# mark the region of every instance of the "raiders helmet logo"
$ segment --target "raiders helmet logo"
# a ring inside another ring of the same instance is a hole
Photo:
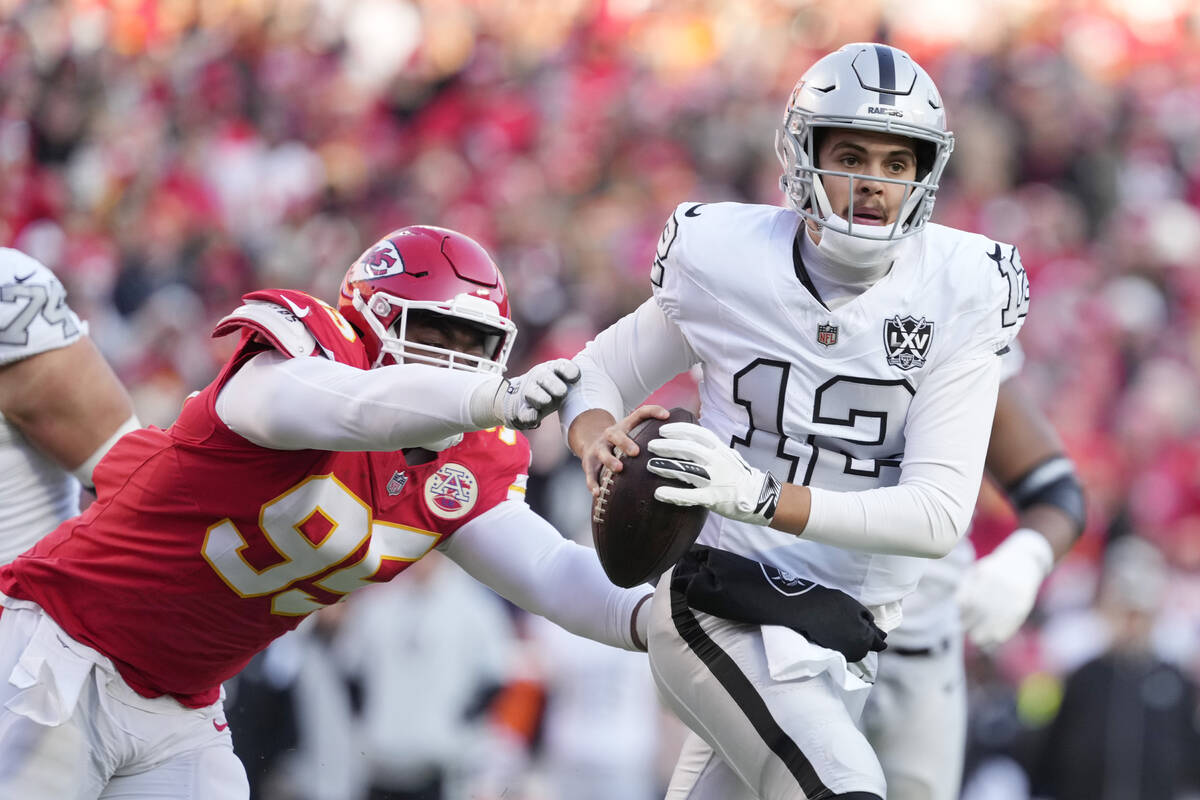
[[[907,370],[924,366],[931,342],[934,323],[923,318],[918,320],[909,315],[902,318],[897,315],[884,321],[884,331],[885,349],[887,356],[887,363],[902,370]]]
[[[769,584],[777,591],[786,596],[797,596],[810,590],[816,586],[814,582],[800,577],[785,570],[764,564],[760,564],[760,568]]]

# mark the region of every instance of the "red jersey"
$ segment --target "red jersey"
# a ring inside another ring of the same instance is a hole
[[[186,401],[176,422],[168,429],[147,428],[124,436],[95,469],[97,500],[81,515],[65,522],[15,562],[0,569],[0,593],[38,603],[69,635],[109,657],[129,685],[145,696],[172,695],[186,705],[199,708],[217,701],[220,684],[240,671],[251,657],[310,614],[357,588],[390,579],[468,521],[510,497],[521,498],[531,451],[522,435],[504,428],[470,433],[427,463],[409,464],[402,452],[282,451],[257,446],[228,429],[214,410],[218,390],[245,360],[267,347],[253,323],[233,322],[244,331],[240,347],[213,383]],[[301,293],[267,292],[246,297],[288,302],[327,355],[352,366],[367,367],[362,343],[335,309]]]

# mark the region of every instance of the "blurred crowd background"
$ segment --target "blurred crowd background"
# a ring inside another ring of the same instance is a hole
[[[591,335],[648,297],[647,271],[662,223],[682,200],[779,202],[773,135],[792,85],[814,59],[848,41],[883,40],[908,50],[939,82],[958,141],[933,219],[1020,245],[1034,300],[1021,340],[1028,358],[1023,379],[1059,429],[1089,491],[1090,529],[1050,581],[1027,629],[996,654],[971,653],[972,731],[967,797],[1021,800],[1064,764],[1102,756],[1070,746],[1071,678],[1094,656],[1124,648],[1168,669],[1136,684],[1121,732],[1170,741],[1143,749],[1111,735],[1100,765],[1139,776],[1178,742],[1160,714],[1195,715],[1191,683],[1200,673],[1200,12],[1193,0],[866,0],[854,3],[793,0],[0,0],[0,243],[27,251],[55,270],[148,424],[169,425],[186,395],[209,381],[233,344],[207,335],[245,292],[262,287],[302,288],[330,300],[346,267],[367,245],[393,228],[421,222],[456,228],[486,244],[506,274],[520,331],[510,369],[576,351]],[[230,693],[245,711],[238,741],[262,798],[585,798],[636,800],[657,796],[679,732],[658,714],[643,657],[594,648],[522,617],[445,564],[434,564],[312,623],[258,660]],[[588,494],[554,424],[536,431],[530,501],[569,535],[588,540]],[[974,538],[985,552],[1012,523],[1000,494],[984,487]],[[432,690],[420,699],[389,692],[388,670],[423,673]],[[686,379],[660,397],[669,405],[692,401]]]

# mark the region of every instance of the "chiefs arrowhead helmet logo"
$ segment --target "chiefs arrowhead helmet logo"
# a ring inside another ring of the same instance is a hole
[[[405,267],[403,259],[393,243],[389,240],[384,240],[365,254],[360,261],[369,277],[375,278],[405,272]]]

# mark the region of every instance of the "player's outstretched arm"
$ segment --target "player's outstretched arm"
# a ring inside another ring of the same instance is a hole
[[[559,406],[578,373],[571,361],[559,359],[534,366],[527,374],[509,381],[497,375],[475,373],[422,364],[389,365],[366,371],[322,357],[290,357],[275,350],[256,354],[229,379],[218,395],[216,413],[230,429],[259,446],[282,450],[387,451],[418,446],[460,433],[503,425],[529,429]]]
[[[650,592],[646,586],[624,589],[614,586],[605,575],[594,550],[565,539],[554,527],[524,504],[511,501],[499,505],[463,525],[439,548],[471,575],[526,611],[543,616],[571,632],[622,649],[645,650]]]
[[[102,456],[121,435],[139,427],[129,395],[92,340],[85,336],[64,347],[48,350],[0,367],[0,412],[31,442],[66,470],[71,471],[87,486],[92,486],[91,471]]]
[[[988,475],[1005,489],[1018,517],[1018,527],[991,553],[979,559],[964,576],[957,597],[966,634],[978,646],[990,649],[1014,635],[1033,608],[1040,586],[1057,561],[1063,557],[1085,527],[1085,506],[1083,492],[1071,461],[1064,455],[1061,442],[1047,419],[1029,397],[1016,378],[1006,380],[1001,386],[986,463]]]

